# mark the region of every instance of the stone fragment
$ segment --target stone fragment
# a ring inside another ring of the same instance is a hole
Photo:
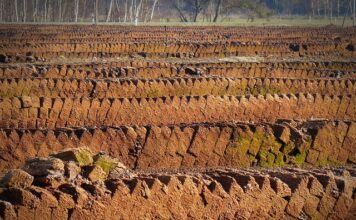
[[[67,149],[60,152],[56,154],[53,154],[52,156],[60,159],[66,161],[73,161],[79,164],[80,167],[91,165],[93,162],[92,154],[90,150],[87,148],[70,148],[72,149]]]
[[[98,181],[102,181],[106,179],[107,175],[104,171],[100,166],[94,165],[95,166],[91,166],[87,172],[87,176],[86,176],[90,181],[94,182]]]
[[[128,169],[125,167],[115,166],[110,172],[108,176],[108,179],[119,179],[126,178],[130,179],[136,177],[136,175]]]
[[[63,175],[64,171],[64,163],[60,159],[51,157],[47,158],[43,158],[37,157],[38,158],[33,158],[26,161],[25,165],[21,168],[33,176],[37,177],[41,176],[52,175]]]
[[[65,164],[65,175],[69,178],[67,179],[71,180],[75,178],[80,174],[81,170],[82,169],[78,166],[77,166],[75,162],[71,161],[70,161]]]
[[[14,208],[11,203],[4,201],[0,201],[0,219],[17,219],[17,216],[15,211]]]
[[[94,165],[100,166],[107,175],[112,169],[112,168],[116,166],[117,162],[118,163],[120,162],[116,159],[104,154],[99,153],[99,154],[94,156]]]
[[[110,171],[117,168],[128,169],[121,163],[120,163],[118,159],[110,157],[110,156],[103,154],[99,154],[94,157],[94,164],[101,167],[106,174],[109,175]]]
[[[278,138],[286,144],[289,143],[290,139],[290,137],[291,133],[289,128],[284,126],[285,127],[281,127],[281,129],[279,131],[277,135]]]
[[[34,207],[37,203],[38,205],[38,198],[26,189],[15,187],[11,187],[13,188],[6,188],[2,191],[0,193],[0,200],[6,201],[9,202],[14,205],[19,205],[29,207]]]
[[[11,170],[5,174],[3,178],[0,181],[0,186],[3,187],[14,187],[25,188],[31,186],[31,183],[32,185],[34,179],[31,175],[24,171],[19,169],[14,169],[16,170]]]

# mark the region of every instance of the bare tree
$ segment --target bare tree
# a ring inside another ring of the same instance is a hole
[[[213,22],[216,23],[220,14],[221,8],[222,0],[218,0],[217,5],[216,3],[215,13],[214,17]]]
[[[147,1],[149,0],[143,0],[142,7],[142,12],[144,15],[144,17],[143,20],[145,24],[147,21],[149,10],[149,8],[148,10],[149,5]]]
[[[120,0],[115,0],[115,3],[118,14],[120,14],[120,10],[119,3],[118,1]],[[120,16],[118,16],[119,20],[120,23]]]
[[[181,1],[179,0],[177,0],[173,2],[173,4],[174,8],[178,11],[179,15],[180,18],[182,22],[188,22],[188,20],[186,16],[183,11],[181,4]]]
[[[142,4],[142,0],[140,0],[139,4],[138,5],[135,9],[135,24],[137,27],[139,16],[139,15],[141,8]]]
[[[20,21],[19,20],[18,11],[18,4],[17,0],[14,0],[14,4],[15,14],[16,22]]]
[[[353,26],[355,26],[356,14],[356,0],[354,0],[354,7],[353,12],[354,10],[353,19]]]
[[[151,22],[154,16],[155,9],[158,2],[158,0],[154,0],[154,2],[152,6],[150,20]]]
[[[44,7],[44,22],[47,22],[47,0],[45,0]]]
[[[194,12],[193,17],[193,22],[197,22],[197,20],[198,16],[203,9],[203,1],[201,0],[194,0],[193,8]]]
[[[111,17],[112,10],[113,4],[113,0],[110,0],[110,4],[109,9],[107,16],[106,22],[109,22]]]
[[[58,14],[58,21],[61,22],[62,20],[62,0],[58,0],[58,9],[59,7]]]
[[[127,20],[127,16],[128,4],[128,0],[126,0],[125,4],[125,8],[124,21],[126,24]]]
[[[26,0],[23,0],[23,22],[26,22]]]
[[[76,10],[74,12],[75,16],[75,20],[76,24],[78,21],[79,7],[79,0],[75,0],[74,4],[75,2],[75,6],[74,10]]]
[[[94,8],[95,7],[94,9],[95,13],[95,23],[98,23],[99,21],[98,8],[99,4],[99,0],[95,0]]]
[[[39,0],[33,0],[32,7],[33,5],[33,11],[32,18],[34,22],[36,22],[37,10],[37,1]]]
[[[130,22],[133,22],[133,13],[134,5],[136,0],[131,0],[131,2],[129,12]]]
[[[330,20],[334,19],[333,18],[333,0],[330,0],[330,4],[329,8],[330,14]]]
[[[0,0],[0,22],[3,22],[3,0]]]

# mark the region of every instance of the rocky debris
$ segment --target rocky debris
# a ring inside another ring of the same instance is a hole
[[[15,169],[7,172],[2,178],[0,182],[0,187],[18,187],[23,188],[31,186],[31,183],[32,185],[34,179],[33,176],[32,176],[26,172],[20,169]]]
[[[136,174],[132,172],[124,166],[116,166],[109,172],[108,179],[122,179],[124,178],[131,179],[137,176],[136,175]]]
[[[93,159],[91,151],[87,148],[73,148],[69,149],[66,149],[58,153],[51,155],[64,161],[73,161],[77,163],[81,167],[90,165],[93,163]]]
[[[56,188],[49,186],[29,186],[25,188],[7,187],[0,189],[0,217],[5,220],[14,218],[17,214],[26,215],[27,219],[34,219],[39,216],[45,219],[93,219],[93,215],[97,219],[131,219],[154,218],[158,216],[163,219],[184,219],[188,218],[201,219],[306,219],[351,219],[355,214],[353,193],[356,189],[355,168],[316,169],[308,170],[292,168],[282,169],[248,169],[240,170],[224,168],[207,170],[201,169],[194,169],[182,171],[145,171],[137,172],[135,178],[108,179],[104,182],[99,180],[92,181],[82,176],[83,170],[95,172],[100,175],[105,173],[101,167],[97,165],[83,167],[81,173],[73,181],[68,179]]]
[[[40,157],[31,158],[19,169],[11,170],[1,178],[1,187],[20,187],[22,188],[31,186],[32,184],[37,186],[46,187],[58,188],[62,185],[69,182],[78,185],[96,183],[100,185],[101,184],[108,179],[132,178],[136,176],[118,160],[104,153],[94,155],[85,147],[80,148],[75,148],[62,151],[46,158]]]

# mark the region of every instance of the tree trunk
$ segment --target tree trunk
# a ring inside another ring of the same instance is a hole
[[[0,0],[0,22],[3,22],[3,0]]]
[[[133,12],[135,0],[131,0],[131,3],[129,11],[130,21],[131,22],[133,22]]]
[[[148,5],[147,0],[144,0],[142,8],[142,10],[144,14],[144,20],[143,18],[145,24],[147,22],[148,14],[149,8],[148,10]]]
[[[99,21],[98,8],[99,4],[98,1],[100,0],[95,0],[95,10],[94,8],[95,14],[95,23],[98,23]]]
[[[154,2],[152,6],[150,20],[151,22],[154,16],[154,13],[156,5],[158,1],[159,0],[154,0]]]
[[[79,0],[75,0],[75,23],[79,22],[78,21],[79,6]]]
[[[222,0],[218,0],[218,2],[216,6],[215,13],[214,17],[213,22],[216,23],[220,14]]]
[[[193,22],[196,22],[197,20],[197,19],[199,12],[199,2],[198,1],[200,0],[195,0],[194,3],[194,11]]]
[[[115,3],[118,14],[119,21],[120,23],[120,9],[118,1],[120,0],[115,0]],[[114,21],[115,21],[115,20],[114,19]]]
[[[109,10],[107,16],[106,22],[109,22],[111,17],[112,10],[113,4],[113,0],[111,0],[110,3]]]
[[[20,21],[19,20],[18,11],[18,7],[17,2],[18,4],[17,0],[14,0],[15,14],[16,22]]]
[[[320,6],[320,2],[318,2],[317,13],[318,13],[318,17],[322,16],[321,15],[320,10],[321,12]]]
[[[140,0],[140,2],[138,6],[136,7],[135,16],[135,24],[137,27],[138,23],[139,15],[141,8],[142,4],[142,0]]]
[[[127,14],[128,4],[128,0],[126,0],[125,5],[125,10],[124,21],[126,24],[127,20]]]
[[[44,8],[45,6],[44,13],[44,22],[47,22],[47,0],[45,0]]]
[[[333,0],[330,0],[330,20],[334,19],[333,18]]]
[[[356,0],[353,0],[353,26],[355,26],[356,22]]]
[[[58,12],[59,16],[58,21],[61,22],[62,20],[62,0],[58,0],[59,11]]]
[[[23,21],[25,24],[26,20],[26,0],[23,0]]]
[[[338,0],[337,3],[337,16],[339,19],[340,15],[340,0]]]
[[[33,16],[33,21],[36,22],[37,10],[37,0],[34,0],[33,5],[33,11],[32,18]]]
[[[188,20],[184,13],[183,12],[180,6],[180,2],[179,0],[175,2],[174,1],[174,6],[178,12],[179,14],[179,16],[182,22],[188,22]]]

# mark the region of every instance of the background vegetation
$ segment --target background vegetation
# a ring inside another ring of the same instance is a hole
[[[183,23],[207,24],[212,23],[251,24],[251,23],[264,25],[269,24],[317,24],[323,25],[327,24],[350,25],[355,25],[355,0],[0,0],[0,22],[32,22],[43,23],[68,22],[79,23],[77,22],[96,23],[102,22],[109,23],[131,24],[146,23],[170,23],[174,24]]]

